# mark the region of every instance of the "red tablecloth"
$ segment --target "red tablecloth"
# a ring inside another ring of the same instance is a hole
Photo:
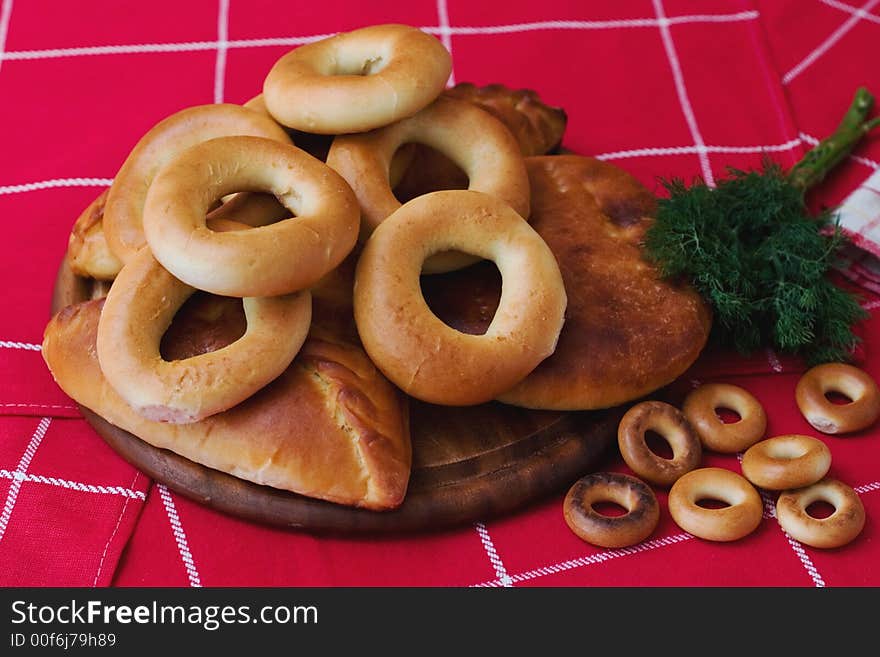
[[[265,72],[280,55],[308,39],[372,23],[403,22],[424,28],[441,39],[454,55],[454,80],[532,88],[569,113],[566,147],[614,162],[658,190],[658,176],[719,177],[727,166],[751,167],[766,153],[791,166],[811,143],[832,131],[859,84],[880,92],[880,70],[873,55],[880,32],[880,0],[858,6],[835,0],[634,0],[626,3],[577,0],[470,2],[466,0],[283,2],[279,0],[110,1],[1,0],[0,25],[0,207],[5,237],[0,243],[0,280],[5,281],[0,319],[0,585],[758,585],[811,586],[880,585],[877,544],[880,529],[880,426],[849,437],[823,437],[834,455],[831,474],[857,488],[869,516],[863,534],[845,549],[817,551],[784,535],[769,511],[757,532],[732,544],[709,543],[683,532],[671,521],[661,492],[662,523],[648,542],[622,551],[587,546],[568,531],[561,514],[561,494],[511,516],[437,534],[349,539],[319,537],[252,524],[205,509],[154,483],[116,456],[82,419],[71,401],[54,384],[39,354],[54,276],[74,217],[111,179],[134,142],[159,119],[186,106],[221,101],[242,102],[259,92]],[[793,393],[800,366],[768,352],[750,360],[703,358],[683,382],[726,379],[750,389],[769,411],[769,435],[791,432],[814,434],[796,410]],[[864,252],[857,252],[845,273],[863,288],[865,307],[876,315],[859,329],[865,337],[862,365],[880,378],[880,296]],[[878,167],[880,138],[868,139],[815,194],[817,204],[836,204]],[[737,458],[707,455],[704,463],[739,470]],[[616,457],[606,467],[624,469]]]

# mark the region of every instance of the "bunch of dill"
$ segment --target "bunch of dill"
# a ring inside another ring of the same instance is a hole
[[[670,198],[660,200],[657,220],[646,235],[645,251],[666,277],[686,277],[714,308],[713,337],[719,342],[747,354],[765,346],[804,356],[809,363],[848,360],[857,340],[850,327],[866,315],[854,296],[833,284],[826,276],[845,237],[827,211],[817,218],[807,213],[803,188],[793,183],[780,167],[766,159],[762,171],[747,172],[734,169],[714,189],[699,181],[688,187],[679,179],[664,182]]]

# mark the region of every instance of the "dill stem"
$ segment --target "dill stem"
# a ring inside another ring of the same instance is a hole
[[[788,175],[789,181],[804,192],[822,181],[825,177],[842,159],[848,155],[865,134],[880,123],[880,119],[867,121],[867,117],[874,105],[874,97],[864,86],[857,90],[850,106],[834,133],[821,141],[802,158],[790,171]]]

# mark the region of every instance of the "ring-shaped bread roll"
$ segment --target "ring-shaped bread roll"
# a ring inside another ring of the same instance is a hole
[[[383,222],[367,242],[357,264],[354,295],[354,312],[358,331],[368,354],[380,369],[405,392],[421,400],[444,405],[473,405],[491,400],[526,376],[538,363],[553,352],[563,323],[566,298],[561,275],[553,254],[537,233],[503,201],[480,192],[457,190],[430,193],[411,200]],[[496,313],[484,336],[464,334],[444,324],[428,307],[420,290],[421,265],[431,255],[444,249],[454,249],[495,261],[503,280],[503,289]]]
[[[281,295],[308,288],[342,261],[357,241],[359,215],[356,200],[348,184],[329,167],[296,147],[257,137],[224,137],[203,142],[185,151],[160,171],[149,190],[144,213],[144,227],[147,240],[157,260],[176,277],[190,286],[219,295],[240,297]],[[223,232],[211,231],[206,224],[206,212],[217,199],[235,191],[257,191],[271,193],[293,214],[293,218],[246,230]]]
[[[820,548],[833,548],[840,547],[854,540],[861,532],[865,523],[865,512],[864,507],[858,495],[850,486],[833,479],[824,479],[807,487],[788,491],[781,493],[777,501],[776,513],[779,524],[791,537],[810,546]],[[823,501],[834,507],[834,513],[824,518],[815,518],[807,512],[808,507],[816,501]]]
[[[651,483],[662,486],[669,486],[681,476],[699,466],[702,458],[702,448],[699,440],[691,427],[680,411],[667,403],[656,401],[647,401],[635,405],[626,412],[618,425],[618,444],[623,459],[636,474]],[[646,444],[646,434],[650,430],[661,435],[669,444],[673,453],[673,459],[666,459],[654,453]]]
[[[334,139],[326,163],[344,177],[357,195],[361,210],[361,237],[365,238],[401,205],[393,193],[389,178],[395,154],[402,145],[415,142],[437,149],[461,167],[469,177],[469,189],[492,195],[504,201],[524,218],[528,218],[530,210],[530,189],[527,170],[517,142],[507,128],[495,117],[469,102],[442,97],[416,115],[381,129],[360,135],[343,135]],[[442,254],[431,259],[425,266],[424,273],[437,273],[459,268],[473,262],[473,258],[464,258],[459,254]],[[417,160],[410,166],[418,166]]]
[[[107,297],[98,326],[97,351],[102,371],[117,393],[146,419],[180,424],[194,422],[232,407],[250,396],[281,374],[297,354],[307,335],[311,319],[311,297],[308,291],[284,296],[243,299],[248,329],[239,340],[221,349],[182,360],[165,361],[160,352],[160,342],[177,311],[196,290],[175,278],[156,261],[148,248],[144,247],[120,271]],[[211,224],[216,229],[237,230],[245,227],[228,221]]]
[[[684,530],[698,537],[714,541],[732,541],[744,537],[756,529],[761,521],[763,513],[762,501],[756,489],[744,477],[726,469],[712,467],[693,470],[677,480],[670,490],[668,498],[668,507],[673,520]],[[723,501],[729,506],[714,509],[701,507],[698,502],[707,499]]]
[[[341,134],[365,131],[384,126],[416,113],[435,99],[443,90],[451,71],[451,55],[438,39],[410,26],[394,24],[366,27],[300,46],[281,57],[272,67],[264,81],[263,99],[268,110],[277,121],[294,129],[321,134]]]
[[[233,104],[215,104],[191,107],[176,113],[159,122],[142,137],[128,156],[114,179],[108,194],[103,221],[107,241],[112,251],[122,262],[126,262],[144,245],[143,214],[146,197],[154,178],[162,167],[188,148],[203,141],[222,136],[243,135],[262,137],[286,144],[292,143],[286,132],[268,116]]]
[[[864,429],[873,424],[880,415],[880,390],[871,376],[864,371],[854,366],[842,363],[829,363],[816,366],[805,372],[797,384],[795,393],[798,407],[806,420],[818,431],[828,434],[850,433]],[[834,404],[825,395],[830,392],[841,393],[853,401],[846,404]]]
[[[744,476],[755,485],[768,490],[781,490],[805,487],[818,481],[826,475],[831,465],[831,452],[825,443],[809,436],[792,434],[774,437],[756,443],[744,453],[741,464]]]
[[[569,489],[563,504],[564,517],[570,529],[583,540],[594,545],[610,548],[627,547],[641,542],[651,535],[659,521],[659,504],[651,488],[639,479],[625,474],[601,472],[587,475],[580,479]],[[612,502],[626,509],[626,513],[619,516],[606,516],[596,511],[592,505],[601,502]]]
[[[683,403],[682,411],[699,437],[704,447],[712,451],[730,454],[739,452],[751,446],[764,436],[767,422],[766,413],[758,400],[746,390],[738,386],[720,383],[711,383],[699,386],[688,395]],[[736,412],[740,417],[739,421],[728,423],[723,422],[715,411],[720,408],[727,408]]]

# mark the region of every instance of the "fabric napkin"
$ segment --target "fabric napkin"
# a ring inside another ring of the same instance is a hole
[[[155,0],[149,3],[85,2],[6,2],[0,3],[0,207],[6,237],[0,243],[0,280],[4,281],[4,311],[0,316],[0,585],[244,585],[763,585],[880,585],[874,565],[880,507],[879,436],[876,428],[851,437],[830,439],[833,475],[855,486],[866,506],[869,522],[859,541],[839,551],[818,551],[800,545],[781,532],[772,517],[772,499],[766,500],[767,516],[756,534],[731,545],[708,544],[678,530],[665,511],[665,492],[658,491],[663,513],[658,529],[646,543],[622,550],[599,550],[576,539],[562,522],[560,494],[518,512],[440,533],[352,538],[271,528],[222,515],[148,480],[109,449],[52,381],[38,352],[56,273],[74,218],[111,180],[134,143],[158,120],[191,104],[244,101],[258,93],[267,70],[280,55],[312,38],[373,23],[405,22],[434,34],[453,52],[453,80],[531,88],[569,114],[565,147],[621,166],[657,192],[659,177],[719,178],[727,166],[756,167],[766,154],[789,167],[815,142],[833,130],[858,85],[880,92],[880,74],[871,57],[880,27],[879,0],[854,4],[829,0],[637,0],[627,3],[574,0],[471,2],[464,0],[422,0],[405,4],[384,0],[360,5],[334,0],[309,5],[271,0]],[[727,379],[751,389],[769,411],[772,432],[811,432],[793,404],[793,390],[802,365],[767,352],[750,359],[707,352],[680,384]],[[846,228],[860,238],[840,273],[864,293],[864,305],[874,316],[859,329],[865,339],[860,365],[879,378],[877,311],[880,273],[870,255],[880,249],[878,221],[848,210]],[[816,203],[837,206],[878,167],[879,139],[870,137],[816,193]],[[705,463],[738,470],[737,458],[708,455]],[[612,455],[602,468],[626,470]]]

